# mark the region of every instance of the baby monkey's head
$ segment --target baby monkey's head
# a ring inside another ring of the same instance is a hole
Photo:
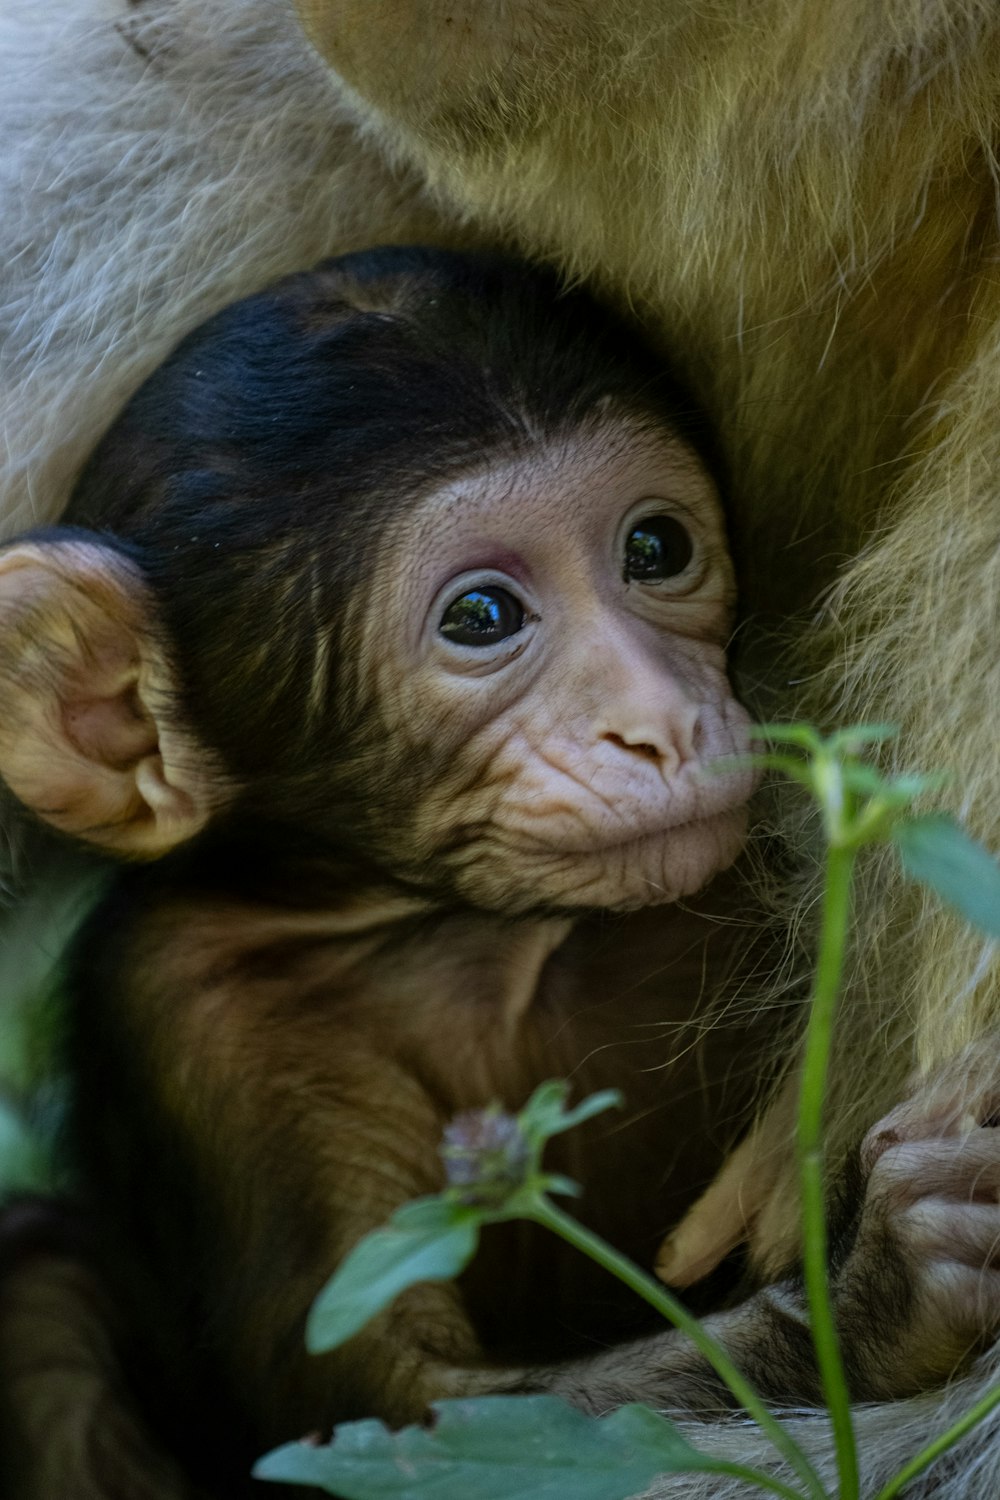
[[[57,828],[120,854],[152,858],[192,839],[248,835],[427,898],[509,912],[633,906],[684,896],[733,860],[743,840],[750,773],[704,774],[705,765],[744,747],[746,716],[729,689],[725,651],[733,611],[733,581],[710,441],[694,404],[637,336],[584,292],[564,290],[549,271],[498,258],[398,247],[343,257],[228,309],[189,336],[134,397],[86,467],[62,527],[13,542],[0,556],[0,670],[8,713],[0,732],[0,771],[19,798]]]

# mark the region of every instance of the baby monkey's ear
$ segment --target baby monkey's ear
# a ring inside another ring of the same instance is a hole
[[[40,817],[63,832],[122,856],[154,859],[199,832],[215,808],[225,801],[225,779],[184,721],[177,686],[157,630],[154,604],[137,567],[101,540],[74,532],[14,544],[0,552],[0,774],[15,795]]]

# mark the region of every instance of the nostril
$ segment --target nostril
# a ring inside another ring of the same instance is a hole
[[[603,736],[607,741],[622,749],[638,755],[649,760],[659,762],[662,757],[662,752],[654,744],[647,742],[628,742],[619,734],[611,732]]]

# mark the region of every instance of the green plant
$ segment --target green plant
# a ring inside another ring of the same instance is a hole
[[[64,983],[63,958],[73,933],[103,889],[104,878],[90,870],[82,874],[64,871],[20,910],[18,923],[5,925],[0,946],[0,1203],[7,1194],[26,1192],[53,1192],[65,1184],[66,1174],[56,1144],[63,1118],[65,1089],[61,1063]]]
[[[639,1405],[626,1406],[604,1418],[587,1418],[553,1397],[490,1397],[437,1403],[435,1425],[391,1433],[377,1420],[343,1424],[329,1446],[291,1443],[260,1460],[256,1477],[315,1485],[350,1500],[415,1500],[424,1495],[439,1500],[622,1500],[644,1489],[659,1472],[705,1470],[736,1475],[778,1495],[824,1500],[826,1492],[811,1462],[699,1322],[657,1282],[554,1204],[553,1195],[574,1194],[576,1184],[544,1172],[541,1155],[548,1139],[617,1102],[616,1095],[598,1094],[567,1111],[568,1085],[555,1080],[540,1087],[516,1119],[494,1109],[458,1118],[448,1130],[443,1149],[450,1184],[443,1193],[407,1205],[351,1252],[314,1304],[307,1329],[307,1344],[314,1353],[341,1345],[410,1284],[455,1277],[474,1255],[481,1225],[513,1218],[531,1219],[563,1237],[615,1275],[692,1339],[785,1460],[795,1476],[795,1485],[697,1450],[668,1420]],[[834,1436],[840,1500],[858,1500],[859,1484],[855,1442],[830,1293],[824,1208],[823,1105],[835,1011],[849,934],[851,882],[857,853],[868,844],[892,842],[909,876],[922,881],[989,935],[1000,938],[1000,870],[989,855],[943,814],[912,816],[911,804],[943,778],[882,775],[860,757],[894,734],[886,725],[846,729],[825,739],[807,725],[777,725],[754,732],[778,748],[753,755],[754,763],[802,782],[819,804],[827,849],[820,945],[804,1044],[797,1138],[803,1207],[804,1277],[819,1371]],[[1000,1402],[999,1386],[948,1431],[938,1436],[883,1488],[876,1500],[892,1500],[909,1481]]]

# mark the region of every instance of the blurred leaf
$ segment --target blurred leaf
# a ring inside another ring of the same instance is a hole
[[[840,754],[850,754],[867,745],[880,744],[898,737],[900,732],[899,726],[891,723],[853,725],[837,730],[829,736],[826,742],[828,748],[835,750]]]
[[[570,1090],[570,1084],[564,1079],[549,1079],[538,1086],[518,1114],[521,1130],[535,1141],[542,1141],[556,1131],[565,1111],[565,1106]]]
[[[53,1180],[53,1171],[51,1159],[44,1146],[21,1115],[6,1101],[0,1098],[0,1198],[9,1192],[40,1191],[50,1190]]]
[[[63,1021],[63,956],[74,932],[103,891],[109,878],[105,872],[83,871],[73,862],[67,869],[54,871],[44,888],[12,910],[0,912],[0,1087],[16,1098],[26,1097],[56,1076],[60,1068]]]
[[[911,799],[928,791],[938,790],[948,784],[952,778],[949,772],[931,772],[922,774],[914,773],[894,775],[889,779],[890,791],[899,793],[900,797]]]
[[[517,1117],[524,1135],[535,1144],[540,1145],[556,1134],[561,1133],[610,1108],[622,1106],[622,1095],[616,1090],[606,1090],[593,1094],[571,1109],[564,1107],[571,1087],[565,1080],[549,1080],[536,1089]]]
[[[544,1174],[544,1192],[553,1193],[565,1196],[578,1197],[582,1196],[582,1187],[572,1179],[560,1174]]]
[[[807,786],[811,785],[810,762],[804,758],[797,758],[774,752],[761,751],[738,755],[722,756],[707,763],[702,769],[707,774],[729,774],[734,771],[749,769],[770,770],[781,773]]]
[[[883,775],[869,766],[853,762],[845,762],[842,767],[843,782],[853,790],[868,796],[877,797],[889,806],[902,808],[923,793],[941,788],[949,779],[945,773]]]
[[[909,800],[909,795],[898,799],[893,796],[894,784],[873,767],[861,763],[847,762],[841,766],[841,774],[844,785],[853,791],[865,796],[905,802]]]
[[[904,870],[909,877],[930,886],[942,900],[956,909],[968,921],[993,938],[1000,938],[1000,866],[984,847],[974,840],[950,817],[939,813],[899,822],[891,835],[899,850]]]
[[[817,752],[822,748],[823,742],[821,735],[813,726],[805,723],[766,723],[749,727],[748,735],[751,740],[764,740],[777,744],[791,744],[812,752]]]
[[[21,1008],[12,1004],[5,1007],[0,1022],[0,1083],[21,1088],[25,1087],[29,1076],[28,1051],[29,1039]]]
[[[386,1226],[367,1235],[349,1253],[314,1302],[307,1321],[306,1340],[308,1351],[317,1354],[341,1345],[390,1304],[403,1291],[419,1282],[448,1280],[459,1274],[474,1254],[478,1241],[478,1215],[476,1210],[441,1198],[424,1198],[405,1205],[394,1214]]]
[[[336,1430],[333,1443],[325,1447],[294,1443],[266,1455],[254,1468],[255,1478],[316,1485],[347,1500],[476,1500],[624,1500],[643,1491],[658,1474],[669,1471],[711,1470],[717,1466],[688,1443],[670,1422],[643,1406],[626,1406],[603,1418],[588,1417],[553,1396],[502,1396],[435,1402],[433,1427],[414,1426],[395,1433],[373,1420],[344,1424]]]

